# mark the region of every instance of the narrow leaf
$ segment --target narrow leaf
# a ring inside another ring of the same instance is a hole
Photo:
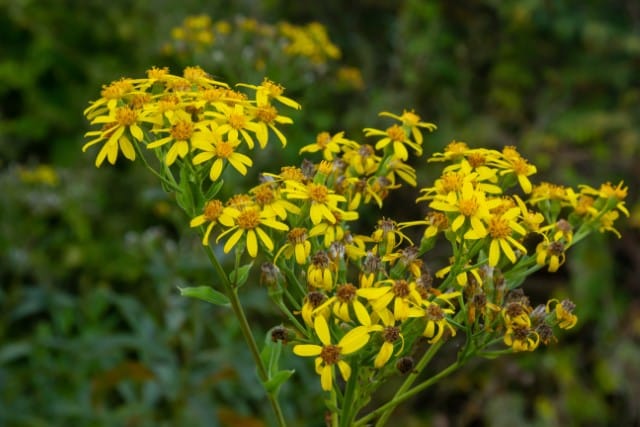
[[[229,306],[229,300],[223,293],[219,292],[208,286],[199,286],[193,287],[178,288],[182,296],[194,298],[217,305],[225,306]]]

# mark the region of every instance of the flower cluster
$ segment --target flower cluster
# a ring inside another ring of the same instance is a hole
[[[92,139],[83,149],[102,143],[95,163],[115,162],[120,152],[131,161],[140,157],[170,191],[175,191],[179,205],[191,216],[190,226],[201,230],[203,246],[222,244],[223,253],[234,253],[235,267],[229,276],[238,287],[257,258],[263,259],[261,279],[269,288],[269,294],[293,327],[293,354],[314,358],[322,389],[333,393],[332,410],[341,412],[344,426],[350,424],[388,377],[413,370],[413,355],[424,354],[416,369],[421,369],[448,340],[458,340],[460,362],[471,356],[530,351],[555,341],[554,328],[569,329],[577,323],[572,301],[555,299],[533,306],[521,286],[526,277],[542,267],[554,272],[564,263],[568,249],[594,231],[618,233],[613,224],[620,214],[629,215],[625,206],[626,186],[607,183],[598,189],[584,185],[576,189],[548,183],[534,184],[531,177],[538,171],[511,145],[500,150],[471,147],[457,140],[429,159],[430,165],[444,164],[440,176],[431,185],[419,188],[416,203],[424,214],[413,220],[401,222],[382,216],[373,230],[361,231],[357,222],[365,205],[382,208],[391,192],[403,186],[418,187],[418,177],[411,158],[423,154],[424,133],[437,129],[413,111],[379,114],[393,123],[383,128],[364,128],[365,143],[350,139],[342,132],[322,132],[300,149],[301,154],[318,157],[317,163],[305,159],[300,165],[282,167],[278,173],[261,173],[259,184],[224,201],[217,197],[227,166],[244,175],[253,164],[250,151],[267,146],[273,134],[284,147],[288,141],[279,127],[292,121],[279,113],[278,107],[300,108],[296,102],[284,96],[282,86],[265,79],[260,85],[238,84],[249,96],[215,80],[198,67],[188,67],[182,76],[173,76],[165,69],[150,69],[146,79],[124,79],[103,87],[102,97],[85,110],[85,115],[102,129],[87,132]],[[445,258],[429,253],[436,246],[450,250]],[[160,163],[157,171],[145,158],[152,152]]]

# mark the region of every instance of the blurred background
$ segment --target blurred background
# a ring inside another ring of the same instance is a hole
[[[213,274],[185,217],[141,166],[121,160],[114,166],[93,167],[94,153],[82,155],[83,134],[89,129],[81,111],[100,94],[101,86],[123,76],[139,77],[151,66],[169,66],[175,74],[195,63],[223,81],[259,84],[264,75],[282,84],[303,107],[287,130],[289,145],[302,146],[314,141],[317,132],[345,130],[350,138],[362,140],[362,127],[383,125],[376,113],[411,109],[440,128],[426,139],[425,152],[439,151],[454,138],[475,147],[514,145],[539,168],[537,179],[570,185],[627,182],[631,217],[620,223],[621,240],[611,234],[591,237],[570,251],[568,261],[557,274],[536,274],[525,287],[534,305],[554,296],[573,298],[580,323],[551,347],[494,361],[478,360],[397,410],[394,426],[640,426],[640,211],[638,189],[640,167],[640,4],[636,0],[594,1],[496,0],[368,0],[308,2],[267,1],[67,0],[0,0],[0,426],[187,426],[266,426],[259,414],[268,412],[249,357],[230,312],[179,296],[177,286],[212,284]],[[298,371],[281,392],[284,409],[291,426],[323,426],[322,397],[316,376],[305,361],[289,356],[284,362]],[[259,336],[283,320],[269,304],[264,289],[254,286],[242,294]],[[282,164],[298,164],[294,149],[262,160],[261,169],[277,171]],[[420,162],[422,183],[436,174]],[[402,219],[390,206],[383,214]],[[417,195],[407,191],[408,204]]]

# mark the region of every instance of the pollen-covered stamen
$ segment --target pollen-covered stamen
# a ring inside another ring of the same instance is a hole
[[[386,129],[386,132],[388,136],[392,141],[401,142],[405,141],[407,139],[405,131],[401,127],[396,124],[393,125]]]
[[[194,124],[190,121],[184,120],[180,120],[175,124],[173,125],[170,132],[172,137],[177,141],[181,141],[188,140],[192,136],[194,129]]]
[[[327,132],[320,132],[316,137],[316,145],[317,145],[322,148],[326,148],[329,143],[331,140],[331,135]]]
[[[445,314],[442,308],[436,304],[429,304],[425,311],[425,316],[428,320],[436,322],[443,320],[445,316]]]
[[[256,108],[255,114],[259,121],[269,124],[273,123],[278,116],[278,112],[276,108],[271,105],[263,105]]]
[[[292,244],[301,244],[305,242],[307,238],[307,229],[305,228],[297,227],[292,229],[288,232],[287,237],[288,241]]]
[[[115,115],[116,120],[119,125],[124,126],[128,126],[132,125],[136,122],[137,118],[137,114],[135,110],[134,110],[128,106],[117,108]]]
[[[141,93],[143,94],[135,94],[131,99],[131,105],[134,109],[138,109],[145,105],[146,104],[152,101],[152,98],[150,94],[146,93]]]
[[[124,80],[120,80],[112,83],[108,86],[104,87],[101,92],[101,96],[106,99],[120,99],[132,90],[133,88],[132,84],[128,81]]]
[[[265,78],[262,83],[261,86],[264,90],[266,90],[269,96],[273,97],[277,97],[282,95],[284,91],[284,87],[279,84]]]
[[[327,187],[323,185],[312,183],[310,183],[308,187],[308,191],[310,199],[318,203],[326,203],[328,200],[329,191]]]
[[[327,300],[327,296],[321,292],[313,291],[309,293],[308,293],[306,297],[306,298],[309,303],[314,309],[318,307]]]
[[[401,118],[404,124],[411,126],[417,126],[420,122],[421,119],[420,116],[411,111],[404,111],[402,115],[401,114]]]
[[[517,158],[510,159],[511,165],[514,171],[517,175],[528,175],[530,171],[530,166],[527,161],[527,160],[521,157],[517,157]]]
[[[337,288],[336,292],[336,296],[339,301],[344,303],[348,303],[352,301],[356,296],[357,288],[350,283],[347,283]]]
[[[328,345],[323,347],[321,351],[320,356],[325,364],[330,365],[336,364],[340,359],[341,348],[335,345]]]
[[[210,200],[205,204],[204,211],[204,215],[207,220],[211,222],[215,221],[219,218],[223,211],[224,207],[221,201],[217,200]]]
[[[497,239],[509,237],[511,233],[511,229],[508,221],[500,217],[493,216],[490,220],[487,228],[489,233],[492,238]]]
[[[440,182],[445,193],[447,193],[461,190],[463,186],[464,182],[464,177],[462,174],[455,172],[445,172],[440,179]]]
[[[467,217],[473,216],[479,209],[479,205],[477,199],[474,197],[467,199],[463,199],[459,201],[459,209],[461,214]]]
[[[382,336],[385,341],[391,343],[392,343],[396,341],[400,338],[400,330],[398,327],[392,326],[386,326],[382,332]]]
[[[260,212],[256,209],[248,209],[241,212],[239,216],[237,217],[236,222],[238,226],[243,229],[254,229],[258,227],[260,223]]]
[[[237,129],[241,129],[245,127],[247,120],[246,115],[233,112],[231,114],[230,112],[228,119],[228,123],[232,128]]]
[[[268,205],[276,201],[276,196],[272,188],[268,185],[261,185],[252,190],[256,201],[260,206]]]
[[[224,158],[229,158],[234,152],[234,145],[231,143],[227,141],[219,141],[216,145],[216,153],[217,157]]]
[[[486,162],[486,156],[480,153],[472,153],[467,156],[467,160],[469,163],[473,168],[477,168],[484,165]]]
[[[404,280],[396,280],[393,285],[392,287],[392,291],[396,297],[403,298],[409,296],[410,292],[410,287],[408,282]]]

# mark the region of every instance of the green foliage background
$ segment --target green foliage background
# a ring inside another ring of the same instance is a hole
[[[535,275],[527,287],[532,298],[555,295],[574,299],[580,322],[556,346],[494,362],[481,359],[397,411],[397,425],[508,426],[596,426],[640,424],[640,282],[638,191],[640,132],[640,8],[636,1],[466,1],[376,0],[308,2],[264,1],[140,1],[0,0],[0,282],[0,426],[260,426],[268,423],[257,418],[266,406],[249,360],[229,312],[179,297],[177,286],[210,284],[212,273],[186,220],[143,169],[121,161],[114,167],[93,168],[93,159],[80,153],[87,125],[81,113],[89,100],[97,98],[101,85],[125,75],[135,77],[153,65],[170,65],[175,72],[186,64],[161,52],[170,32],[186,15],[207,13],[215,20],[232,19],[239,13],[271,24],[284,20],[297,24],[320,21],[343,53],[341,63],[361,68],[366,90],[340,93],[320,74],[309,85],[280,81],[304,105],[288,135],[292,146],[307,144],[320,130],[341,131],[360,139],[362,127],[376,125],[376,112],[411,108],[440,127],[427,141],[426,151],[437,151],[454,138],[476,146],[514,145],[539,168],[539,178],[574,185],[623,180],[630,186],[629,204],[635,214],[621,227],[622,239],[595,236],[569,253],[570,262],[556,275]],[[322,426],[321,396],[315,375],[304,362],[292,357],[286,360],[298,373],[283,390],[284,409],[293,426]],[[266,303],[266,291],[254,285],[243,294],[259,335],[284,320]],[[38,165],[51,165],[58,179],[46,183],[33,174]],[[273,170],[281,165],[277,153],[262,167]],[[221,76],[233,84],[253,75]],[[418,167],[425,179],[433,174],[424,166]],[[405,202],[411,203],[415,195],[408,191]]]

